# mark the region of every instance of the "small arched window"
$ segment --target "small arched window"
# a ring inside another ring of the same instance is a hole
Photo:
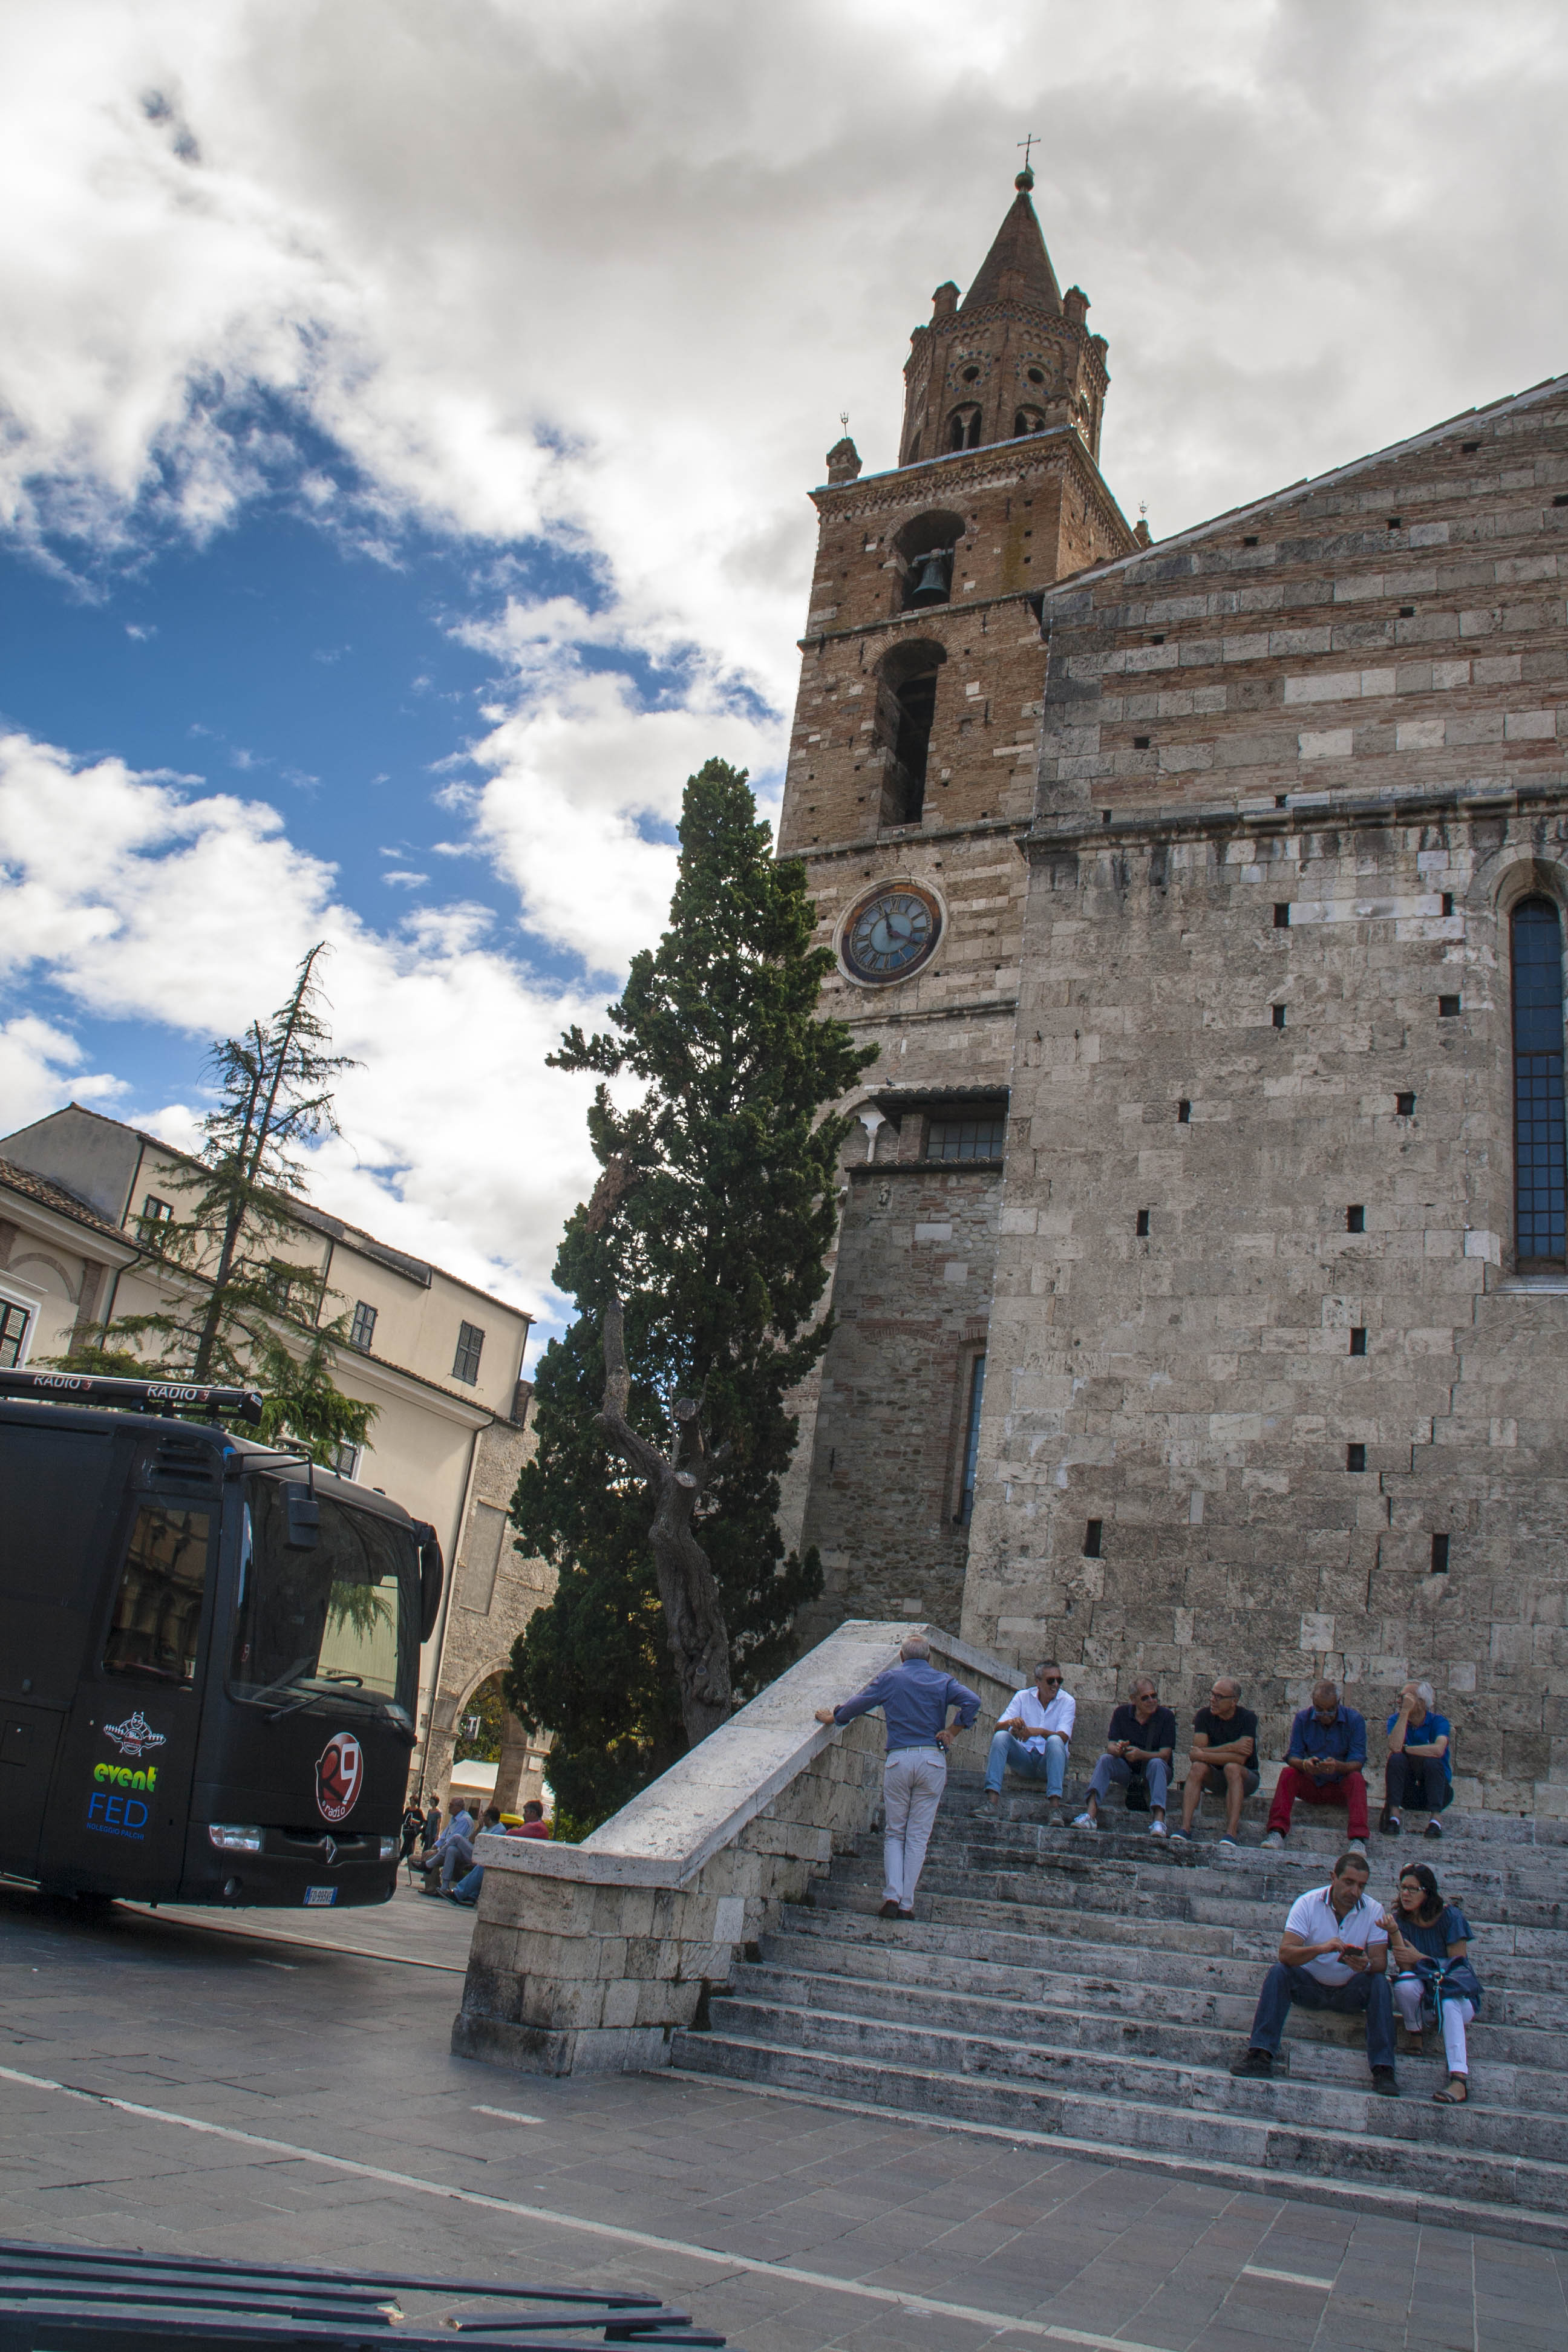
[[[981,413],[979,407],[967,405],[954,410],[950,417],[948,430],[948,445],[950,451],[978,447],[980,444]]]
[[[1568,1158],[1564,1125],[1564,1017],[1561,924],[1557,908],[1546,898],[1530,898],[1515,908],[1511,920],[1512,1020],[1516,1202],[1515,1250],[1519,1263],[1563,1264],[1568,1252]]]
[[[1016,415],[1013,426],[1014,437],[1022,437],[1042,431],[1045,424],[1044,416],[1037,411],[1020,409]]]

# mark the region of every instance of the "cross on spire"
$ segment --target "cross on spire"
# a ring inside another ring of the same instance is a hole
[[[1026,140],[1016,143],[1025,151],[1025,170],[1030,169],[1030,152],[1033,144],[1038,142],[1038,135],[1031,133],[1026,136]]]

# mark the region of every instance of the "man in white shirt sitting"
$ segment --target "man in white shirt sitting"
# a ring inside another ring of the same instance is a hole
[[[1351,1849],[1339,1856],[1330,1884],[1300,1895],[1289,1910],[1277,1960],[1266,1977],[1257,2007],[1247,2051],[1229,2067],[1233,2076],[1268,2078],[1291,2005],[1344,2012],[1365,2011],[1367,2053],[1375,2093],[1396,2097],[1393,1998],[1386,1973],[1388,1944],[1379,1906],[1367,1898],[1368,1865],[1365,1855]]]
[[[1045,1780],[1052,1809],[1049,1821],[1057,1826],[1062,1823],[1061,1801],[1076,1712],[1076,1699],[1063,1689],[1060,1664],[1051,1659],[1036,1666],[1036,1685],[1018,1690],[1005,1710],[991,1742],[985,1778],[986,1797],[994,1809],[999,1809],[1005,1772],[1008,1768],[1024,1779]]]

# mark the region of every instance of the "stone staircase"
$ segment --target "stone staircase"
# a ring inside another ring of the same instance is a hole
[[[1262,1808],[1253,1800],[1238,1852],[1220,1855],[1212,1802],[1185,1850],[1149,1837],[1147,1816],[1106,1811],[1098,1834],[1048,1827],[1044,1792],[1008,1793],[998,1813],[985,1804],[978,1774],[952,1774],[910,1923],[880,1920],[879,1840],[866,1837],[737,1969],[730,1990],[710,1999],[704,2030],[677,2033],[671,2055],[678,2070],[815,2101],[900,2112],[1096,2158],[1568,2246],[1568,1823],[1449,1813],[1442,1844],[1416,1836],[1425,1817],[1408,1812],[1401,1840],[1370,1839],[1373,1895],[1387,1897],[1403,1860],[1428,1860],[1473,1927],[1472,1956],[1488,1994],[1483,2019],[1470,2029],[1471,2104],[1457,2111],[1431,2104],[1447,2074],[1435,2029],[1420,2055],[1401,2055],[1399,2102],[1371,2093],[1361,2021],[1295,2011],[1272,2080],[1236,2080],[1226,2069],[1246,2042],[1258,1990],[1294,1896],[1327,1878],[1337,1841],[1301,1814],[1283,1852],[1261,1850]]]

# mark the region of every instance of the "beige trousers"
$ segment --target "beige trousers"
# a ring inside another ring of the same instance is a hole
[[[947,1767],[944,1750],[935,1745],[897,1750],[887,1758],[884,1773],[885,1824],[884,1849],[885,1900],[895,1902],[902,1911],[910,1911],[940,1801],[945,1787]]]

